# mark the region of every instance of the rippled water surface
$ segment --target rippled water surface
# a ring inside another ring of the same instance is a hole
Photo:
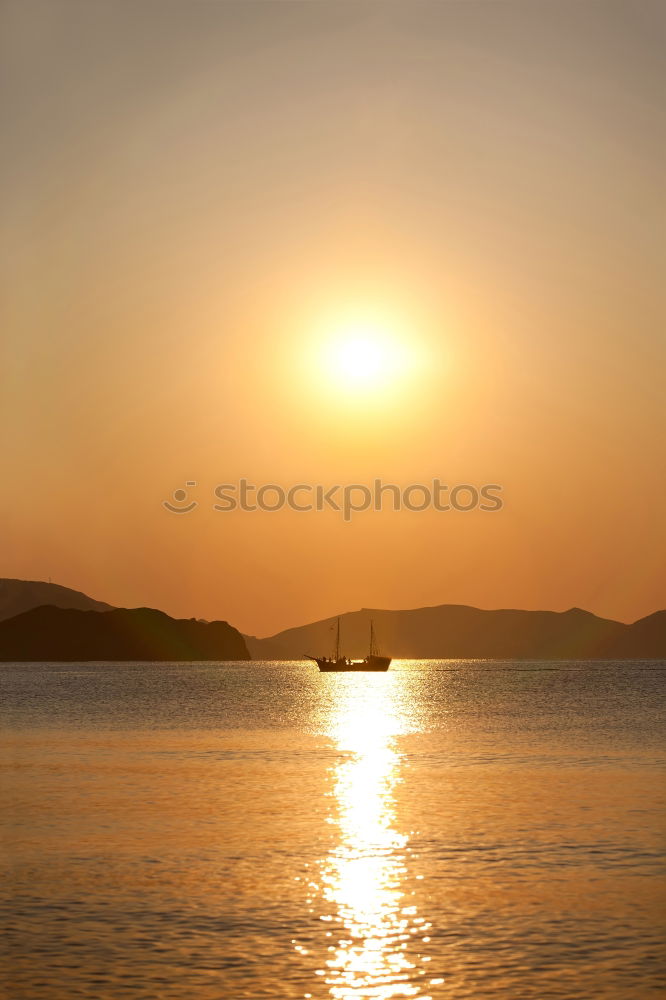
[[[74,998],[165,1000],[465,998],[515,1000],[639,1000],[664,996],[665,806],[663,714],[665,663],[396,662],[387,675],[322,675],[305,663],[0,665],[3,728],[0,914],[0,996],[18,1000],[68,1000]]]

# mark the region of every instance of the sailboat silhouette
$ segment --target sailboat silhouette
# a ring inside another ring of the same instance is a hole
[[[339,671],[375,671],[380,672],[387,671],[391,662],[391,657],[380,655],[377,648],[373,621],[370,622],[369,654],[362,660],[352,660],[340,654],[340,617],[337,618],[335,651],[332,657],[319,657],[308,654],[303,655],[317,663],[319,670],[324,672]]]

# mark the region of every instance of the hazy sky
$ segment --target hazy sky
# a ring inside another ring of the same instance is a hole
[[[182,616],[221,617],[256,635],[359,606],[408,607],[448,602],[561,610],[576,605],[629,621],[664,606],[664,324],[666,9],[662,2],[349,0],[198,2],[190,0],[4,0],[2,9],[2,467],[2,575],[54,580],[115,604],[156,606]],[[241,476],[259,482],[429,481],[503,484],[506,508],[498,513],[364,513],[346,525],[336,513],[215,513],[212,488]],[[310,357],[329,319],[360,304],[391,318],[423,364],[411,379],[358,408],[315,372]],[[188,515],[170,515],[160,504],[191,479],[200,508]]]

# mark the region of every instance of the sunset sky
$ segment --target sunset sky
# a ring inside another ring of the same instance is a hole
[[[561,610],[576,606],[629,621],[666,605],[662,572],[666,563],[664,421],[666,201],[664,197],[666,9],[662,2],[344,0],[212,2],[156,0],[6,0],[2,5],[2,302],[2,576],[56,581],[117,605],[158,607],[174,615],[225,619],[257,636],[360,606],[398,608],[444,603]],[[215,512],[213,489],[243,477],[259,483],[429,482],[502,484],[505,507],[500,512],[364,512],[346,524],[336,512]],[[349,386],[327,346],[359,323],[389,351],[387,370]],[[161,505],[189,480],[198,509],[173,515]]]

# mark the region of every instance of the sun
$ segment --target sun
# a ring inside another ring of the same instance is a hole
[[[320,366],[329,384],[350,391],[375,391],[391,387],[408,370],[410,358],[406,343],[400,338],[390,324],[363,319],[342,321],[327,331],[320,354]]]
[[[359,331],[344,335],[330,346],[330,358],[333,374],[342,380],[363,384],[374,383],[387,378],[392,374],[396,364],[395,351],[392,345],[385,339],[368,332]]]

